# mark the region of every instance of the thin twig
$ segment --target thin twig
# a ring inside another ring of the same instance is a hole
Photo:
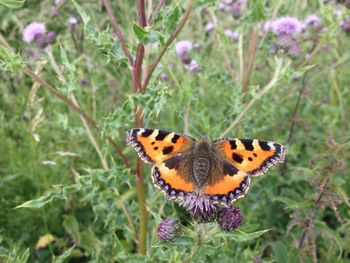
[[[109,170],[108,164],[106,160],[103,155],[99,145],[96,140],[92,133],[88,124],[86,120],[80,115],[81,120],[82,122],[88,138],[95,149],[101,161],[102,166],[105,171]],[[72,96],[72,100],[80,109],[80,107],[75,96],[73,94]]]
[[[173,34],[172,34],[166,42],[163,48],[159,54],[155,61],[151,66],[148,71],[142,86],[142,90],[143,92],[146,88],[152,75],[158,64],[161,60],[166,51],[170,45],[178,35],[181,31],[185,24],[192,10],[195,0],[189,0],[185,10],[184,14],[177,27]]]
[[[279,79],[279,74],[281,73],[282,67],[282,60],[278,59],[276,64],[276,68],[273,76],[270,82],[264,87],[260,93],[251,100],[243,110],[236,118],[232,124],[218,137],[222,138],[225,137],[240,121],[246,114],[247,111],[263,96],[273,87],[275,86]]]
[[[158,4],[155,9],[151,14],[148,19],[148,23],[149,25],[153,23],[153,20],[154,18],[159,12],[165,3],[165,0],[160,0],[158,3]]]
[[[316,214],[317,209],[327,188],[330,181],[330,175],[328,175],[324,180],[320,187],[320,189],[318,197],[314,204],[314,205],[308,217],[305,222],[306,228],[304,229],[299,242],[298,249],[301,249],[303,246],[306,236],[310,229],[311,229],[313,220]]]
[[[255,59],[257,48],[257,40],[258,34],[256,25],[255,27],[254,25],[251,36],[251,40],[249,52],[248,64],[247,67],[243,81],[242,90],[243,94],[246,94],[248,90],[249,83],[251,74],[252,74]]]
[[[23,66],[22,70],[25,74],[29,75],[33,81],[40,83],[43,87],[47,89],[57,97],[63,101],[74,110],[80,114],[88,123],[94,127],[94,128],[99,129],[99,127],[96,121],[94,120],[84,112],[77,106],[75,105],[73,101],[72,101],[58,90],[43,80],[36,74],[27,66]],[[113,145],[126,167],[130,168],[126,157],[120,149],[116,142],[109,136],[104,137]]]
[[[113,27],[120,43],[123,51],[128,60],[131,66],[132,64],[133,66],[133,59],[129,52],[128,48],[127,47],[126,42],[114,15],[113,9],[111,4],[109,0],[102,0],[107,11]]]

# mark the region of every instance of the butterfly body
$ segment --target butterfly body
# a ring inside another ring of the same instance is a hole
[[[188,136],[170,132],[154,129],[147,129],[137,128],[128,132],[128,143],[136,149],[141,159],[154,165],[152,169],[152,177],[154,185],[163,191],[169,199],[183,198],[187,195],[202,195],[210,199],[215,202],[228,203],[245,195],[249,188],[251,176],[255,176],[263,174],[269,167],[278,162],[283,162],[285,153],[284,147],[282,145],[270,142],[253,139],[221,139],[214,141],[209,141],[206,137],[202,137],[197,141]]]

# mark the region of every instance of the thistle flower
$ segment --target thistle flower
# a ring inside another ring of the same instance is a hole
[[[209,199],[202,195],[193,195],[185,197],[183,200],[179,200],[179,204],[184,207],[197,222],[202,223],[210,222],[214,221],[217,215],[217,208],[215,204]]]
[[[239,36],[237,32],[229,29],[225,29],[227,30],[224,30],[224,35],[233,41],[237,41]]]
[[[195,60],[191,60],[191,62],[187,65],[185,65],[186,70],[193,73],[199,72],[200,68],[199,70],[199,66]]]
[[[71,31],[75,31],[76,29],[76,28],[78,21],[75,17],[70,17],[68,21],[69,25]]]
[[[217,221],[221,229],[227,231],[232,231],[236,229],[240,226],[242,219],[243,218],[238,208],[233,206],[228,206],[230,207],[226,207],[219,209],[217,219]]]
[[[159,239],[165,241],[170,242],[174,241],[180,236],[181,232],[181,227],[180,223],[177,219],[173,218],[167,218],[163,220],[162,220],[158,226],[157,232]]]
[[[292,17],[282,17],[272,22],[271,27],[272,32],[276,35],[278,36],[283,35],[295,35],[301,32],[303,28],[303,26],[301,22],[296,18]]]
[[[196,41],[193,45],[193,49],[197,52],[199,52],[201,49],[201,44],[197,42]]]
[[[29,24],[28,24],[23,31],[23,40],[28,43],[30,43],[34,41],[35,37],[41,34],[42,35],[44,35],[46,31],[45,23],[33,22]]]
[[[185,40],[184,40],[177,42],[175,45],[175,50],[178,55],[180,55],[189,51],[192,50],[193,46],[191,41]]]
[[[304,25],[307,27],[311,27],[316,29],[320,29],[322,26],[322,22],[320,18],[316,15],[311,15],[307,17],[304,21]]]
[[[55,0],[55,5],[59,5],[62,1],[63,0]]]
[[[216,28],[214,24],[215,23],[209,22],[205,25],[205,31],[208,33],[212,31]]]
[[[192,61],[192,58],[191,57],[188,53],[185,52],[181,54],[180,57],[182,62],[187,65],[188,63],[189,65]]]
[[[345,33],[350,34],[350,16],[348,17],[347,17],[342,21],[341,21],[339,25],[340,27]]]

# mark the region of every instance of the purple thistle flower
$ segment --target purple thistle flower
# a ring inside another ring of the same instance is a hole
[[[181,54],[180,57],[182,62],[187,65],[191,63],[192,59],[190,55],[187,53],[185,52]]]
[[[214,24],[215,23],[209,22],[205,25],[205,31],[208,33],[214,30],[216,27]]]
[[[301,22],[296,18],[292,17],[282,17],[272,22],[271,27],[272,32],[276,35],[278,36],[283,35],[295,35],[301,32],[303,28],[303,26]]]
[[[169,79],[169,77],[167,73],[166,72],[162,72],[160,75],[160,77],[159,77],[162,82],[167,82]]]
[[[170,242],[174,241],[180,236],[181,232],[181,227],[180,223],[177,219],[173,218],[167,218],[163,220],[162,220],[158,226],[157,233],[160,240]]]
[[[76,29],[76,28],[78,21],[75,17],[70,17],[68,21],[69,25],[71,31],[75,31]]]
[[[193,73],[199,72],[200,69],[198,64],[195,60],[191,60],[191,62],[187,65],[185,65],[186,70],[192,73]]]
[[[316,29],[318,29],[322,27],[322,22],[320,18],[316,15],[311,15],[307,17],[304,21],[304,25],[307,26],[312,27]]]
[[[51,31],[47,33],[45,37],[46,38],[46,42],[49,43],[51,43],[55,41],[56,40],[56,36],[55,32],[54,32]]]
[[[179,201],[179,204],[184,207],[197,222],[202,223],[210,222],[214,221],[217,215],[217,206],[208,198],[202,195],[192,195],[186,197],[182,200]]]
[[[345,33],[350,34],[350,16],[348,17],[347,17],[342,21],[341,21],[339,25],[340,27]]]
[[[240,226],[242,219],[243,218],[238,208],[231,205],[231,206],[219,209],[218,214],[217,221],[221,229],[227,231],[232,231],[236,229]]]
[[[59,5],[62,1],[63,0],[55,0],[55,5]]]
[[[224,35],[231,39],[233,41],[237,41],[239,36],[239,34],[235,31],[229,29],[225,29],[227,30],[224,30]]]
[[[23,40],[28,43],[29,43],[33,42],[36,36],[41,34],[42,36],[46,31],[45,23],[33,22],[29,24],[28,24],[23,31]]]
[[[193,45],[193,49],[197,52],[199,52],[201,49],[201,44],[197,42],[196,41]]]
[[[180,55],[191,50],[192,50],[193,46],[191,41],[185,40],[184,40],[177,42],[175,45],[175,50],[178,55]]]

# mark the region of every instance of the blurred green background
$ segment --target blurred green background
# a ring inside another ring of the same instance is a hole
[[[0,262],[218,262],[346,262],[350,262],[349,143],[350,114],[349,75],[350,16],[349,1],[266,0],[126,1],[112,1],[112,7],[130,55],[134,60],[143,45],[145,55],[138,71],[143,81],[164,48],[164,56],[156,67],[144,92],[135,93],[132,68],[115,33],[106,8],[107,1],[31,1],[2,0],[0,4],[0,29],[1,35],[0,70]],[[287,161],[270,169],[264,176],[253,178],[249,194],[235,203],[244,216],[239,229],[231,233],[221,231],[215,223],[197,224],[175,201],[167,201],[161,192],[152,186],[149,164],[143,167],[144,184],[136,180],[136,153],[126,142],[125,131],[140,125],[147,127],[186,133],[197,139],[202,133],[214,140],[220,137],[256,138],[282,143],[288,148]],[[184,227],[181,238],[171,243],[159,242],[156,231],[159,220],[170,216],[178,218]],[[97,122],[99,128],[95,129],[65,102],[29,77],[24,65],[68,98],[77,102],[81,110]],[[23,41],[24,30],[33,22],[45,23],[45,32],[29,41]],[[145,5],[145,13],[148,27],[142,29],[137,10],[142,1]],[[181,55],[175,48],[183,40],[191,41],[192,48]],[[189,18],[173,42],[165,43],[179,27],[188,11]],[[279,29],[277,20],[292,16],[296,21]],[[145,239],[140,234],[145,215],[148,220]],[[139,198],[146,206],[146,211],[140,210]],[[5,39],[15,52],[5,47]],[[140,243],[146,244],[146,252],[140,248]]]

